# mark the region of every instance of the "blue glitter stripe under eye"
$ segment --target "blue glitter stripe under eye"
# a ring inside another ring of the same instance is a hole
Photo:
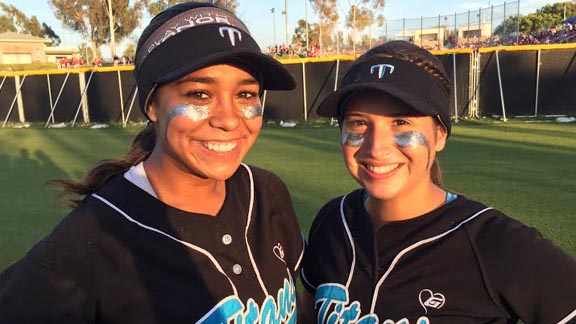
[[[347,132],[343,132],[342,135],[342,145],[345,145],[353,147],[357,147],[361,146],[364,140],[364,137],[362,133]]]
[[[209,112],[210,111],[208,106],[202,106],[190,104],[179,104],[172,110],[170,112],[168,116],[168,121],[178,116],[185,117],[193,121],[200,121],[208,118]]]
[[[263,115],[263,107],[260,105],[256,104],[254,105],[247,106],[243,108],[242,109],[242,116],[246,119],[252,119],[260,117]]]
[[[404,132],[401,132],[394,134],[394,141],[398,146],[403,147],[424,146],[428,147],[428,142],[426,137],[421,133],[417,131],[408,131]]]

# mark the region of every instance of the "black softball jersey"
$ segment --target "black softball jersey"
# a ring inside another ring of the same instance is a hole
[[[520,318],[526,324],[576,323],[576,261],[535,230],[520,223],[498,211],[461,196],[429,213],[413,219],[388,223],[376,230],[371,225],[370,217],[362,204],[364,190],[360,189],[333,200],[321,209],[312,226],[301,272],[304,287],[314,295],[317,323],[376,324],[494,324],[517,323]]]
[[[304,241],[292,207],[290,196],[283,182],[272,173],[242,164],[232,177],[226,181],[226,195],[224,203],[216,217],[186,212],[164,204],[121,176],[114,177],[100,190],[85,199],[63,219],[51,234],[41,241],[23,258],[0,274],[0,323],[135,323],[204,324],[297,323],[295,280],[303,253]]]

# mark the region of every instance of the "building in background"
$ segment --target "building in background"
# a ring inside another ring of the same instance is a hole
[[[46,49],[47,45],[52,43],[52,40],[43,38],[20,34],[12,32],[6,32],[4,33],[0,33],[0,64],[21,64],[42,63],[46,63]]]
[[[46,59],[46,63],[54,63],[58,64],[64,58],[71,60],[75,57],[78,56],[80,51],[77,47],[67,46],[58,46],[54,47],[45,47]]]

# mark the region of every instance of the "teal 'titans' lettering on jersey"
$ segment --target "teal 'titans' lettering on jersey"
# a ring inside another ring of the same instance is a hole
[[[272,296],[267,296],[260,308],[253,299],[249,299],[245,307],[237,296],[230,296],[224,299],[202,318],[197,324],[254,324],[258,323],[263,324],[296,324],[297,317],[296,304],[296,295],[295,288],[292,277],[289,274],[289,280],[284,279],[284,286],[278,290],[276,299]]]
[[[379,317],[374,314],[365,315],[359,318],[362,311],[360,303],[357,301],[350,302],[348,290],[345,286],[340,284],[331,283],[318,286],[315,298],[316,307],[318,308],[318,315],[317,322],[323,324],[380,324]],[[390,319],[384,320],[381,324],[411,324],[409,320],[404,318],[397,321]],[[430,324],[428,317],[420,317],[414,324]]]

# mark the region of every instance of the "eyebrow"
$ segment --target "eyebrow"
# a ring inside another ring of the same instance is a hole
[[[213,84],[217,83],[217,80],[211,77],[201,77],[189,76],[181,79],[177,81],[178,84],[189,83],[198,83],[209,84]],[[238,84],[241,85],[248,85],[259,84],[259,83],[256,79],[252,78],[246,78],[241,80]]]
[[[420,115],[412,113],[412,114],[404,112],[394,112],[386,115],[387,116],[396,118],[400,117],[407,118],[415,117],[419,117]]]
[[[391,112],[393,113],[388,113],[384,114],[384,116],[394,118],[409,118],[425,116],[426,115],[415,113],[417,114],[412,114],[404,112]],[[360,117],[368,115],[368,113],[360,112],[353,112],[345,114],[345,117]]]

